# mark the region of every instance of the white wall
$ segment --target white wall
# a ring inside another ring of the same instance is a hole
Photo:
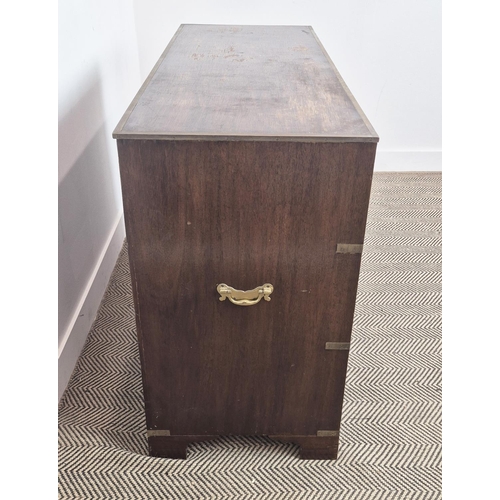
[[[124,238],[120,184],[115,141],[111,137],[112,132],[141,83],[139,69],[133,6],[132,1],[108,0],[61,0],[59,6],[59,218],[59,398],[65,388],[94,319]]]
[[[256,0],[245,2],[230,0],[211,2],[204,0],[186,0],[182,2],[155,0],[134,0],[141,78],[145,78],[181,23],[311,25],[322,42],[349,87],[381,138],[378,148],[376,170],[441,170],[441,0],[435,0]]]

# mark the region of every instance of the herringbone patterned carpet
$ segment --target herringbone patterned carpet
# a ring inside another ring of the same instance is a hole
[[[134,317],[126,244],[119,258],[100,309],[68,388],[60,404],[59,499],[385,499],[441,499],[441,175],[436,173],[377,173],[374,178],[346,386],[338,461],[300,461],[296,445],[278,443],[266,438],[234,437],[190,445],[186,462],[148,457],[138,348],[136,344]]]

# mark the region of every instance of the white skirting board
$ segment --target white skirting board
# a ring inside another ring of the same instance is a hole
[[[392,171],[396,172],[407,171],[442,171],[442,153],[440,150],[430,151],[391,151],[377,150],[374,171]]]
[[[62,397],[94,321],[102,299],[123,244],[125,236],[123,213],[118,219],[110,233],[83,294],[69,327],[59,346],[58,369],[58,401]]]

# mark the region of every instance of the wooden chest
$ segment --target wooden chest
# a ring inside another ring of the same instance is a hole
[[[141,362],[150,455],[184,459],[189,442],[213,439],[221,435],[262,435],[299,444],[302,458],[337,458],[342,403],[363,241],[376,147],[377,135],[342,80],[310,26],[242,26],[182,25],[125,113],[112,136],[117,138],[126,226]]]

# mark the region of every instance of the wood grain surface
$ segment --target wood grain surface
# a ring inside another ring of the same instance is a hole
[[[294,140],[357,141],[376,142],[379,138],[346,86],[310,26],[250,26],[182,25],[113,133],[115,138],[134,138],[177,139],[187,138],[256,140]]]
[[[167,429],[172,436],[212,436],[224,434],[249,434],[315,436],[319,430],[339,430],[348,351],[324,349],[327,342],[350,342],[361,254],[336,253],[337,243],[363,244],[376,143],[333,143],[118,140],[125,217],[142,365],[148,429]],[[270,301],[242,308],[227,301],[219,302],[216,287],[221,282],[245,291],[267,282],[275,286]],[[150,438],[157,443],[169,443],[169,438]]]

